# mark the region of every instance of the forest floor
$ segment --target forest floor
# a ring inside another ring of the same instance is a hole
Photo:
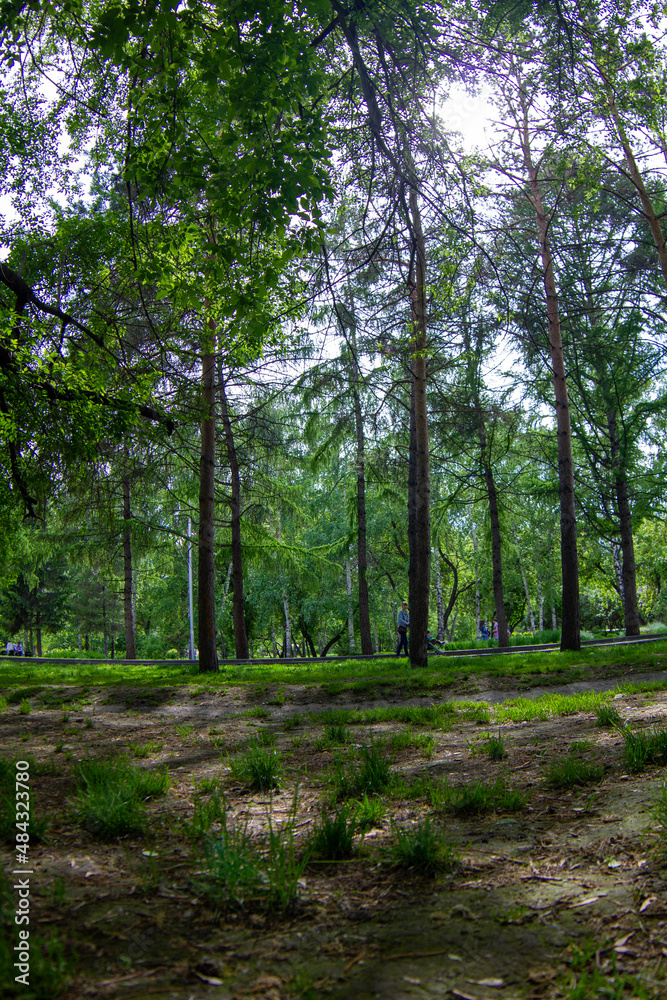
[[[545,687],[545,678],[525,679],[476,676],[423,691],[407,669],[405,684],[303,685],[196,684],[155,686],[116,684],[4,686],[5,708],[0,716],[5,774],[17,759],[29,761],[31,794],[37,819],[49,818],[42,840],[30,844],[30,919],[33,973],[30,988],[16,986],[17,997],[114,998],[305,1000],[316,998],[458,998],[462,1000],[541,1000],[667,996],[667,889],[656,810],[665,767],[629,761],[622,728],[599,725],[595,708],[607,704],[633,733],[654,734],[667,727],[667,672],[635,673],[625,664],[620,679],[612,669],[568,686]],[[104,840],[82,814],[81,760],[126,759],[137,769],[169,771],[167,792],[146,802],[141,832]],[[372,793],[358,809],[351,856],[329,862],[321,845],[303,868],[302,858],[324,816],[350,819],[363,787]],[[253,748],[281,765],[277,789],[251,792],[242,771]],[[245,851],[264,872],[244,890],[229,866]],[[357,781],[367,760],[388,766],[374,796],[372,778]],[[14,909],[11,874],[5,877],[4,907]],[[226,849],[207,855],[204,844],[218,842],[227,828]],[[579,763],[564,779],[557,768],[567,760]],[[3,871],[17,868],[5,843]],[[48,970],[34,956],[49,953]]]

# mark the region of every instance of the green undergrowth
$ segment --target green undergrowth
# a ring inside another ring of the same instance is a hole
[[[268,830],[261,838],[255,839],[249,834],[247,826],[235,823],[228,818],[224,801],[216,796],[208,811],[199,811],[194,848],[194,855],[198,870],[193,882],[194,892],[219,910],[266,908],[272,911],[284,912],[293,904],[299,892],[299,881],[310,858],[310,849],[301,850],[296,847],[295,833],[298,799],[297,788],[286,821],[278,828],[268,814]]]
[[[628,726],[620,730],[624,740],[624,756],[626,765],[631,772],[638,773],[648,766],[656,764],[667,764],[667,729],[656,726],[649,730],[632,731]]]
[[[74,804],[75,815],[78,821],[95,836],[106,841],[119,836],[141,832],[145,826],[146,820],[145,801],[166,794],[171,781],[165,769],[148,770],[131,764],[124,757],[110,760],[90,759],[80,762],[77,777],[78,791]]]
[[[392,780],[391,756],[386,753],[384,745],[371,739],[370,745],[360,747],[357,758],[344,757],[340,751],[335,754],[329,777],[331,796],[334,801],[346,798],[352,798],[380,794],[386,790]]]
[[[391,854],[396,862],[423,875],[431,876],[442,870],[451,869],[459,858],[455,850],[447,840],[443,830],[433,823],[429,816],[424,821],[413,826],[403,826],[392,823],[392,835]]]
[[[405,658],[388,657],[377,661],[341,660],[308,660],[295,664],[228,665],[217,674],[200,676],[195,666],[188,664],[115,664],[111,662],[88,664],[73,661],[47,662],[36,664],[14,663],[12,658],[0,663],[0,684],[6,696],[6,689],[15,685],[64,684],[140,685],[149,686],[167,683],[174,685],[198,684],[202,690],[214,689],[231,684],[297,684],[343,682],[346,689],[356,685],[357,690],[369,680],[381,681],[408,686],[418,677],[422,686],[449,684],[454,680],[475,675],[526,677],[539,676],[542,682],[570,680],[587,677],[593,672],[616,667],[621,675],[632,669],[664,669],[667,658],[667,641],[660,640],[653,643],[633,646],[591,647],[575,652],[541,651],[511,654],[430,657],[427,667],[415,673]]]
[[[409,779],[399,774],[392,776],[389,792],[394,799],[416,799],[424,801],[436,809],[461,816],[481,814],[492,812],[504,813],[520,811],[525,807],[527,799],[525,794],[509,787],[504,775],[489,783],[479,781],[465,784],[453,785],[445,778],[437,778],[426,772]]]

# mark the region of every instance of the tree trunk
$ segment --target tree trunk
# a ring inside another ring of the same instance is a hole
[[[287,594],[283,593],[282,597],[285,620],[285,648],[284,646],[285,657],[292,657],[292,631],[290,614]]]
[[[231,477],[231,496],[230,507],[231,529],[231,554],[233,589],[232,595],[233,607],[233,622],[236,659],[248,659],[248,642],[244,617],[244,595],[241,529],[241,516],[240,475],[222,369],[220,367],[219,378],[219,391],[221,414],[226,444],[227,456]]]
[[[495,614],[498,625],[498,644],[501,649],[509,646],[507,622],[504,603],[502,557],[502,551],[497,492],[491,464],[488,458],[487,449],[486,427],[478,396],[475,401],[478,408],[478,432],[480,447],[480,458],[482,473],[485,482],[488,500],[492,542],[492,572]]]
[[[528,584],[520,551],[516,529],[513,519],[511,517],[511,524],[519,565],[521,576],[523,582],[529,616],[531,631],[535,636],[535,620]]]
[[[357,508],[357,549],[360,639],[362,654],[372,654],[372,648],[367,575],[368,560],[367,555],[367,538],[365,488],[365,440],[359,388],[359,368],[356,335],[356,329],[354,323],[354,300],[350,296],[350,310],[353,320],[350,330],[349,345],[352,354],[351,377],[350,381],[353,396],[356,438]]]
[[[41,612],[39,600],[39,589],[36,590],[35,611],[35,631],[37,650],[37,656],[41,658],[42,656],[41,618]]]
[[[125,474],[122,479],[124,528],[123,533],[124,581],[123,597],[126,650],[126,659],[136,659],[135,628],[135,615],[133,595],[133,577],[131,531],[130,486],[129,475]]]
[[[348,623],[348,648],[349,652],[354,652],[355,648],[354,622],[352,600],[352,586],[350,562],[348,558],[345,563],[346,579],[346,588],[348,600],[348,609],[347,613]]]
[[[533,165],[529,137],[528,112],[522,96],[520,100],[523,117],[521,141],[525,166],[529,177],[530,199],[535,214],[542,264],[556,411],[558,452],[562,582],[562,611],[561,650],[580,650],[580,615],[578,558],[570,411],[566,380],[558,301],[549,236],[549,219],[544,206],[537,168]]]
[[[444,616],[441,567],[440,559],[436,557],[436,597],[437,619],[437,638],[438,642],[443,642],[445,637]]]
[[[106,601],[106,590],[104,582],[102,588],[102,600],[103,622],[103,650],[104,658],[108,659],[107,631]]]
[[[473,544],[475,567],[475,603],[476,625],[476,637],[480,636],[481,601],[479,577],[478,550],[478,542],[474,523],[471,523],[471,529]]]
[[[429,609],[431,540],[430,533],[430,465],[427,396],[426,391],[427,357],[426,252],[416,189],[411,186],[409,198],[414,259],[411,275],[410,297],[412,333],[410,445],[408,489],[409,589],[410,637],[409,644],[411,666],[427,666],[427,640]]]
[[[608,426],[610,437],[611,454],[615,479],[616,505],[619,520],[623,561],[622,566],[624,621],[626,636],[638,636],[640,632],[639,614],[636,587],[636,568],[633,539],[632,516],[616,421],[616,414],[612,411],[608,416]]]
[[[217,651],[215,605],[215,559],[214,552],[215,530],[214,518],[215,510],[215,369],[216,330],[214,320],[208,320],[202,332],[202,394],[203,414],[201,428],[201,446],[199,492],[198,581],[198,627],[199,673],[215,672],[219,670]]]

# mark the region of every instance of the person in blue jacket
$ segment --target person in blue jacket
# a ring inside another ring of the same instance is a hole
[[[397,627],[399,635],[398,647],[396,652],[396,656],[400,656],[402,648],[405,648],[405,654],[409,656],[408,649],[408,640],[407,633],[410,623],[407,601],[403,601],[402,606],[398,613]]]

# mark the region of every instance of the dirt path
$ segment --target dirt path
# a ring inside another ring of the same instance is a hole
[[[3,758],[34,758],[32,782],[36,814],[50,818],[44,842],[31,846],[34,933],[53,940],[71,965],[64,998],[95,997],[292,1000],[296,998],[438,998],[522,1000],[568,996],[568,982],[642,974],[648,995],[667,996],[663,971],[667,958],[667,914],[663,863],[655,848],[653,803],[664,776],[660,766],[629,774],[620,732],[598,726],[593,711],[497,724],[484,706],[515,696],[539,698],[539,689],[512,691],[511,679],[466,684],[457,710],[450,710],[451,687],[421,695],[396,688],[359,693],[318,688],[94,688],[48,687],[27,694],[31,711],[20,712],[20,691],[4,691],[11,701],[1,718]],[[269,828],[284,828],[298,786],[294,833],[297,854],[320,819],[322,803],[331,796],[334,757],[356,759],[371,738],[383,749],[400,781],[381,796],[386,815],[357,839],[353,857],[341,862],[312,861],[300,876],[297,899],[283,913],[258,901],[217,911],[200,891],[207,874],[187,832],[196,800],[210,803],[214,781],[225,795],[229,823],[263,845]],[[172,783],[166,796],[150,801],[145,833],[101,841],[76,818],[77,761],[122,754],[142,769],[168,768]],[[428,816],[456,853],[456,862],[427,877],[398,864],[391,850],[398,829],[414,829]],[[330,742],[318,713],[354,707],[366,709],[442,706],[441,715],[428,727],[391,718],[368,725],[346,725],[350,741],[339,748]],[[285,766],[278,792],[247,793],[228,769],[253,737],[274,748]],[[525,798],[523,808],[456,814],[436,801],[434,789],[493,785],[499,780]],[[627,694],[610,702],[636,731],[667,725],[667,692]],[[558,791],[544,783],[550,767],[571,755],[601,770],[601,779]],[[550,694],[614,690],[619,677],[548,688]],[[485,750],[490,735],[502,737],[506,756],[495,762]],[[633,676],[633,681],[667,682],[667,673]],[[602,996],[592,987],[577,1000]],[[13,859],[5,851],[2,868],[9,871]]]

